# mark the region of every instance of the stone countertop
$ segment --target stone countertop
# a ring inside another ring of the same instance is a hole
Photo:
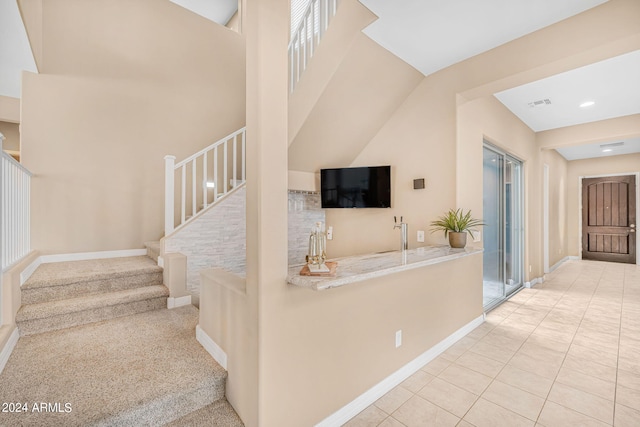
[[[289,284],[318,291],[327,289],[403,271],[448,261],[483,252],[483,248],[474,248],[454,249],[447,246],[427,246],[405,251],[393,251],[355,256],[341,258],[330,260],[338,262],[336,277],[301,276],[299,273],[304,264],[290,266],[287,280]]]

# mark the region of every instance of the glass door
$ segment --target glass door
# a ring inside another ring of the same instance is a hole
[[[485,310],[489,309],[497,305],[522,286],[523,270],[523,255],[522,162],[486,143],[483,150],[483,221],[485,222],[483,242],[484,246],[483,263],[483,302]]]

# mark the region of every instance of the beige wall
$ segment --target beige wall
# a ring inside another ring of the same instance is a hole
[[[41,74],[25,73],[23,77],[22,134],[22,161],[35,175],[32,184],[32,246],[45,253],[64,253],[139,248],[146,241],[159,239],[163,233],[164,155],[173,154],[180,160],[245,124],[245,54],[243,38],[235,32],[204,19],[169,2],[143,0],[136,2],[104,0],[88,3],[72,0],[44,4],[42,15],[44,26]]]
[[[0,121],[8,122],[13,123],[20,123],[20,99],[16,98],[8,97],[4,96],[0,96]]]
[[[548,191],[549,227],[549,267],[553,267],[557,263],[569,255],[568,245],[569,233],[568,224],[567,201],[568,176],[567,175],[568,163],[556,150],[542,150],[543,163],[548,166],[549,176],[548,180],[549,184]]]
[[[464,103],[458,107],[457,136],[457,206],[469,209],[481,216],[483,211],[482,186],[483,180],[482,151],[483,139],[523,161],[524,183],[524,234],[525,244],[524,267],[525,282],[542,276],[542,249],[541,182],[542,182],[540,153],[535,144],[535,134],[493,97],[487,97]]]
[[[580,246],[581,238],[579,232],[579,225],[581,221],[581,210],[579,201],[580,181],[580,177],[608,175],[615,174],[632,174],[640,172],[640,154],[630,154],[599,158],[572,161],[568,163],[567,178],[567,202],[568,224],[568,251],[570,256],[578,256],[580,252]],[[635,185],[640,185],[637,181]]]
[[[466,324],[482,315],[482,258],[479,253],[467,257],[319,292],[282,284],[264,296],[274,315],[264,322],[262,340],[269,361],[261,366],[268,381],[264,386],[263,405],[268,406],[260,425],[285,427],[309,426],[314,425],[341,408]],[[255,331],[245,320],[247,299],[245,295],[205,280],[202,291],[200,326],[221,345],[229,357],[229,385],[232,389],[242,385],[247,378],[233,374],[238,371],[234,363],[243,363],[246,341]],[[403,344],[395,349],[394,340],[396,330],[402,330]]]
[[[0,133],[4,134],[3,148],[5,151],[20,152],[20,143],[19,124],[0,121]]]

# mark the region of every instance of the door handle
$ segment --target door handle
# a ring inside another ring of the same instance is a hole
[[[631,229],[632,228],[635,228],[635,224],[630,224]]]

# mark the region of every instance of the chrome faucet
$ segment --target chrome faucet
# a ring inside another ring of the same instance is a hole
[[[397,222],[397,218],[398,217],[394,216],[394,229],[399,228],[401,229],[401,250],[404,251],[408,250],[408,224],[407,224],[403,222],[403,218],[401,215],[400,219],[400,223]]]

